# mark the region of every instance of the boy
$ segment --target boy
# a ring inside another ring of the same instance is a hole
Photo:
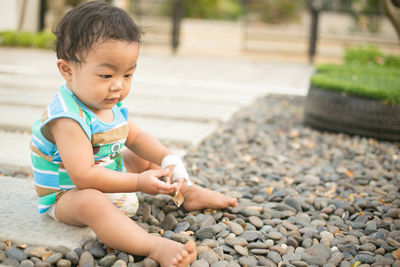
[[[132,76],[136,68],[139,53],[140,31],[127,13],[122,10],[100,2],[88,2],[77,7],[66,14],[55,31],[57,37],[56,50],[58,59],[57,66],[66,83],[60,89],[55,98],[43,115],[32,127],[32,163],[36,190],[39,197],[39,213],[46,213],[55,219],[70,225],[91,227],[100,239],[110,247],[136,255],[148,256],[156,260],[163,266],[187,266],[196,259],[195,242],[189,242],[184,245],[167,239],[148,234],[117,207],[125,198],[115,200],[112,193],[125,193],[132,198],[133,192],[139,191],[150,194],[172,194],[177,191],[181,191],[185,199],[184,206],[185,210],[200,210],[206,208],[224,208],[237,205],[236,200],[216,192],[191,184],[189,178],[181,160],[148,134],[139,129],[128,117],[126,108],[120,102],[129,94]],[[122,151],[124,145],[128,148]],[[167,177],[165,182],[161,177]]]

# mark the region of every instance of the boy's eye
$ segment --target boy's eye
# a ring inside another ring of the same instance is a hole
[[[133,74],[128,74],[124,75],[125,78],[129,78],[133,76]]]
[[[112,78],[112,75],[100,75],[102,78],[107,79]]]

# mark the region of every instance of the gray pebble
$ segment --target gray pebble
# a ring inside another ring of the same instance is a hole
[[[49,256],[46,260],[47,263],[51,264],[51,265],[56,263],[57,262],[64,257],[63,256],[61,253],[55,253],[51,255],[50,254],[50,258]]]
[[[209,263],[203,259],[198,260],[194,261],[191,265],[191,267],[209,267]]]
[[[199,239],[201,240],[206,239],[210,239],[214,237],[219,231],[221,229],[216,225],[212,225],[214,226],[206,226],[202,228],[201,228],[195,232],[195,236]]]
[[[316,244],[311,247],[306,249],[303,254],[302,257],[308,264],[319,265],[324,265],[328,260],[331,254],[331,250],[328,246],[321,244]]]
[[[201,259],[205,260],[208,264],[211,264],[217,262],[219,259],[216,253],[212,251],[207,251],[200,253],[197,257],[200,261]]]
[[[256,249],[251,249],[250,252],[251,254],[258,255],[265,255],[270,251],[267,249],[260,249],[254,248]]]
[[[244,230],[242,226],[239,224],[235,222],[231,222],[229,226],[229,230],[233,233],[238,236],[242,234],[243,234]]]
[[[250,267],[251,266],[256,266],[258,262],[256,258],[253,256],[244,256],[239,258],[239,262],[242,266],[246,265]]]
[[[90,253],[96,258],[101,258],[105,256],[106,254],[106,252],[102,247],[96,246],[89,248]]]
[[[19,267],[34,267],[34,263],[30,260],[26,259],[22,261],[21,262],[19,265]]]
[[[88,251],[84,251],[81,256],[79,260],[79,266],[82,267],[93,267],[95,266],[95,262],[93,257],[91,253]]]
[[[371,264],[375,262],[375,257],[373,255],[367,254],[361,253],[363,254],[358,254],[354,257],[353,261],[355,262],[357,261],[361,261],[363,263]]]
[[[160,227],[167,231],[170,230],[172,231],[176,227],[178,223],[175,217],[171,214],[167,214],[162,222],[161,221]]]
[[[60,267],[69,267],[71,266],[71,262],[68,260],[64,259],[60,259],[57,263],[57,265],[55,266]]]
[[[236,238],[227,238],[225,239],[225,243],[230,246],[233,247],[236,245],[242,246],[246,246],[248,243],[245,239],[238,237]]]
[[[275,263],[277,264],[282,261],[282,257],[281,256],[278,252],[273,251],[269,251],[271,252],[268,252],[267,257]]]
[[[179,223],[178,223],[174,230],[175,233],[178,233],[186,231],[189,229],[190,225],[188,222],[181,222]]]
[[[17,259],[13,258],[7,258],[3,260],[1,264],[5,266],[13,266],[18,267],[19,265],[19,261]],[[49,264],[48,266],[50,266]]]
[[[261,238],[261,233],[257,231],[253,230],[249,230],[251,231],[244,231],[244,233],[238,237],[245,239],[247,242],[251,242],[257,240],[260,236]]]
[[[159,265],[154,259],[150,258],[148,258],[148,257],[144,259],[143,264],[144,267],[158,267]]]
[[[79,261],[79,257],[77,253],[74,251],[69,251],[65,256],[65,258],[71,262],[73,266],[74,265],[77,265]]]
[[[248,254],[248,249],[244,247],[237,245],[235,245],[234,248],[235,251],[239,253],[239,254],[243,256],[247,256]]]
[[[172,235],[172,240],[179,242],[183,244],[185,244],[189,241],[191,240],[195,241],[195,238],[192,236],[191,236],[184,234],[180,233],[176,233]]]
[[[292,253],[288,253],[282,256],[283,260],[290,261],[288,262],[295,261],[301,261],[302,259],[301,255]]]
[[[111,255],[107,255],[103,257],[103,258],[99,260],[99,263],[101,266],[108,267],[112,266],[117,259],[117,256],[113,254],[109,254]]]
[[[267,236],[269,238],[274,240],[278,240],[282,239],[283,235],[282,237],[282,234],[276,231],[272,231],[268,233]]]
[[[226,267],[228,266],[228,262],[226,261],[220,261],[216,262],[210,265],[210,267]]]
[[[250,223],[256,227],[258,229],[262,228],[264,224],[262,220],[259,217],[255,216],[250,216],[249,219]]]
[[[6,255],[8,258],[12,258],[18,260],[18,261],[22,261],[26,259],[27,259],[28,256],[22,251],[20,249],[13,247],[6,250]]]

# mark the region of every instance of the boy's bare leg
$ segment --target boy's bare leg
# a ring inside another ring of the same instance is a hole
[[[218,192],[201,187],[193,184],[190,188],[184,183],[181,189],[182,193],[184,197],[184,202],[183,206],[187,211],[198,210],[202,210],[207,208],[216,209],[221,209],[229,207],[233,207],[237,206],[237,199],[226,196]],[[145,171],[149,169],[160,169],[160,166],[149,162],[143,159],[131,151],[129,150],[125,150],[123,156],[126,168],[128,172],[141,172]]]
[[[187,266],[196,259],[195,244],[192,240],[185,245],[174,241],[149,234],[145,231],[132,220],[117,209],[108,198],[105,194],[97,190],[91,189],[77,190],[79,189],[72,189],[62,195],[57,202],[55,213],[58,220],[64,223],[77,226],[89,226],[105,244],[115,249],[127,252],[136,255],[147,256],[152,258],[159,262],[162,267],[181,266]]]

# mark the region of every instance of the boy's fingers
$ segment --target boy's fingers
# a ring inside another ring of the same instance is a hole
[[[157,185],[158,190],[161,192],[162,190],[173,191],[176,189],[176,184],[172,184],[166,183],[162,181],[158,180]]]
[[[166,170],[155,170],[153,174],[155,177],[160,178],[161,178],[168,175],[169,172],[168,169],[164,169]]]
[[[170,165],[164,170],[169,170],[168,175],[167,176],[172,179],[173,173],[173,172],[175,165]]]

